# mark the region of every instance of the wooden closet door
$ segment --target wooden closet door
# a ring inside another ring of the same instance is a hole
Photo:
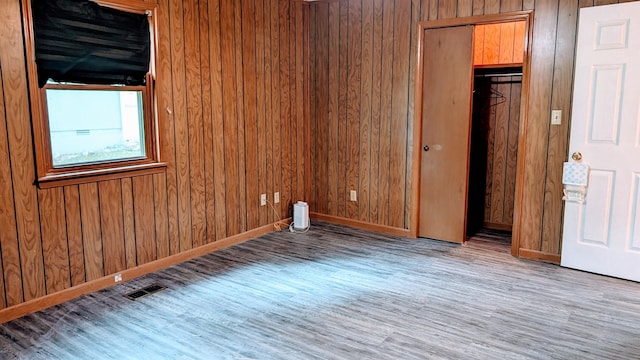
[[[458,243],[465,241],[469,149],[473,83],[473,26],[459,26],[425,30],[422,58],[424,62],[423,67],[422,129],[421,160],[419,236]]]

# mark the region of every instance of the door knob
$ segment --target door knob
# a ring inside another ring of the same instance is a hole
[[[574,161],[578,161],[582,160],[582,154],[579,152],[573,152],[571,157]]]
[[[426,152],[430,150],[429,146],[428,145],[424,145],[423,150]]]

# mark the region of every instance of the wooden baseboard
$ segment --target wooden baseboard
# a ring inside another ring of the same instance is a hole
[[[127,281],[192,259],[222,249],[241,243],[248,240],[271,232],[275,230],[273,224],[269,224],[264,226],[239,234],[204,245],[200,247],[183,252],[129,269],[119,272],[122,276],[122,281]],[[116,285],[114,281],[114,273],[110,275],[91,281],[48,295],[22,303],[0,310],[0,324],[73,299],[81,296]],[[290,219],[284,219],[285,222]]]
[[[546,253],[534,250],[524,249],[521,248],[518,255],[520,258],[534,260],[542,261],[556,264],[560,264],[561,256],[557,254]]]
[[[482,226],[488,229],[498,230],[505,231],[512,231],[512,225],[510,224],[502,224],[490,222],[484,222]]]
[[[378,232],[391,235],[395,235],[405,237],[412,237],[410,230],[406,229],[393,227],[384,225],[374,224],[358,220],[349,219],[341,217],[311,212],[310,215],[311,218],[331,223],[349,226],[356,228]]]

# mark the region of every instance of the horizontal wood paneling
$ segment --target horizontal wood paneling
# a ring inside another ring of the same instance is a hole
[[[280,217],[291,217],[292,201],[302,199],[305,192],[305,130],[303,87],[307,85],[305,67],[308,60],[301,57],[307,37],[302,19],[308,17],[309,5],[285,0],[261,0],[240,2],[231,0],[158,0],[158,46],[156,74],[157,110],[161,156],[168,169],[163,173],[39,190],[34,185],[34,169],[20,0],[7,0],[0,3],[0,127],[0,238],[2,272],[0,276],[0,308],[15,305],[94,280],[228,238],[233,235],[263,227],[275,219],[271,207],[259,207],[259,195],[264,192],[272,204],[274,192],[280,192],[281,203],[274,205]]]
[[[521,227],[521,248],[558,255],[560,250],[562,215],[561,167],[566,155],[575,45],[575,31],[579,8],[594,5],[594,1],[522,0],[459,0],[381,1],[348,0],[334,3],[316,3],[311,6],[314,19],[310,48],[314,66],[310,81],[317,89],[312,94],[312,104],[322,104],[312,107],[312,165],[313,187],[312,212],[402,228],[410,228],[408,213],[414,206],[404,194],[412,192],[413,183],[401,179],[410,179],[411,141],[407,135],[412,125],[415,67],[409,65],[416,56],[415,42],[417,37],[414,24],[418,21],[534,9],[532,78],[529,101],[525,105],[529,112],[524,160],[524,178]],[[339,129],[336,140],[321,141],[331,129],[335,106],[331,98],[337,89],[338,96]],[[549,126],[551,106],[563,110],[562,126]],[[489,40],[496,42],[496,61],[500,60],[500,36],[487,38],[483,33],[485,43]],[[357,190],[360,197],[357,207],[349,201],[349,190]],[[508,145],[518,133],[506,131],[503,143]],[[369,103],[378,105],[380,110],[361,112],[363,105],[367,110]],[[496,34],[510,34],[512,29],[503,29],[498,25]],[[522,53],[520,42],[513,44],[513,53]],[[525,36],[517,26],[513,31],[514,36]],[[502,190],[511,192],[511,184],[505,182]],[[516,169],[510,165],[501,170],[513,173]],[[341,204],[349,204],[348,211],[341,211]],[[339,204],[337,213],[332,210],[335,202]],[[325,53],[327,48],[340,50]],[[332,35],[338,26],[338,36]],[[363,49],[372,52],[364,55]]]

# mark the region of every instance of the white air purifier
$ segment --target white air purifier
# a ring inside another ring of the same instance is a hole
[[[298,231],[305,230],[309,228],[309,208],[307,203],[302,201],[298,201],[294,206],[293,217],[293,229]]]

